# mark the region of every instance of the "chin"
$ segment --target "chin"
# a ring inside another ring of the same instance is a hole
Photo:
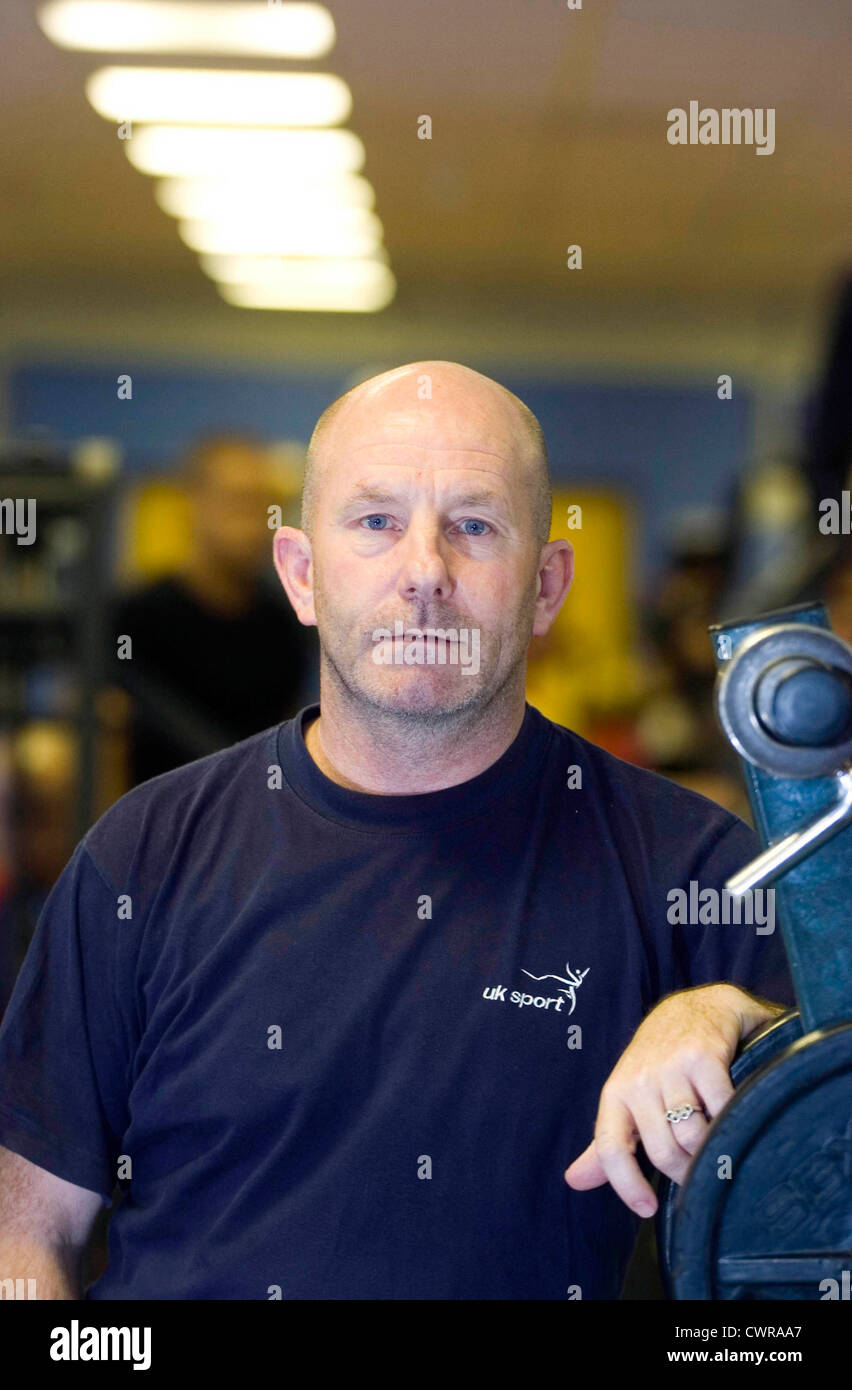
[[[462,678],[455,672],[425,673],[422,668],[405,673],[393,672],[395,679],[369,681],[368,696],[374,704],[390,713],[430,716],[452,715],[475,705],[479,702],[479,682],[473,677]]]

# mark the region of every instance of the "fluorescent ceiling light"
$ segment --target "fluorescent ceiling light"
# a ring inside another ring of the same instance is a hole
[[[324,290],[306,291],[294,288],[290,291],[277,290],[262,286],[239,286],[219,285],[219,293],[224,300],[235,307],[284,311],[331,312],[376,312],[387,306],[394,296],[394,290],[381,292]]]
[[[363,143],[349,130],[292,131],[152,126],[135,131],[132,139],[123,142],[128,159],[141,172],[157,176],[235,176],[253,178],[274,187],[291,178],[309,176],[324,177],[357,172],[363,165],[365,154]]]
[[[159,207],[171,216],[199,220],[209,220],[229,214],[236,208],[246,211],[250,209],[259,215],[279,217],[311,209],[331,212],[339,208],[372,208],[375,201],[374,189],[364,177],[346,174],[323,179],[306,176],[291,179],[285,175],[270,187],[267,182],[235,175],[229,178],[188,178],[163,180],[156,186],[155,195]]]
[[[231,284],[260,284],[288,288],[294,284],[331,285],[340,288],[371,286],[387,283],[387,253],[384,248],[370,258],[346,259],[303,257],[299,258],[201,254],[198,258],[202,268],[212,279]]]
[[[265,3],[170,3],[166,0],[56,0],[38,9],[37,20],[45,35],[60,47],[90,51],[122,53],[181,53],[250,55],[311,60],[323,56],[334,46],[335,26],[329,11],[320,4],[302,3],[273,4]]]
[[[197,252],[219,255],[333,257],[362,257],[370,255],[381,246],[383,231],[380,221],[373,213],[363,209],[353,209],[331,216],[307,217],[288,216],[279,221],[251,216],[211,222],[181,221],[178,225],[179,234],[186,245]]]
[[[90,102],[99,115],[114,121],[169,122],[199,126],[223,124],[235,126],[288,127],[337,125],[349,116],[352,104],[350,90],[343,80],[331,74],[163,68],[106,67],[89,76],[84,89]]]
[[[396,280],[385,264],[374,260],[331,262],[306,260],[274,262],[274,268],[250,258],[229,259],[202,257],[202,268],[219,283],[220,294],[227,302],[239,307],[312,311],[375,312],[390,303],[396,292]],[[214,274],[216,270],[232,272],[226,275]]]

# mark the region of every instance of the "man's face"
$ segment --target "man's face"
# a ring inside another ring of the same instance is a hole
[[[315,610],[323,655],[348,691],[373,709],[434,721],[485,705],[523,665],[535,614],[538,548],[533,535],[530,483],[520,455],[525,446],[507,408],[469,408],[451,387],[428,409],[398,400],[410,384],[389,403],[353,412],[333,427],[322,455],[323,466],[312,549]],[[429,630],[449,633],[449,638],[429,638]],[[418,643],[413,629],[425,634]]]

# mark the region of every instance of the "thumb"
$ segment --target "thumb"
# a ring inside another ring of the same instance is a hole
[[[607,1181],[607,1177],[598,1157],[594,1139],[583,1152],[565,1171],[565,1179],[571,1187],[577,1190],[586,1190],[599,1186]]]

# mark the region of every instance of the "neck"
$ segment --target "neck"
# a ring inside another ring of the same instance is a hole
[[[323,774],[339,785],[352,790],[385,795],[408,795],[440,790],[466,782],[487,769],[508,749],[520,730],[525,714],[524,669],[517,684],[509,682],[485,708],[478,707],[436,724],[421,723],[359,703],[331,677],[323,661],[320,688],[321,715],[305,730],[306,749]]]

